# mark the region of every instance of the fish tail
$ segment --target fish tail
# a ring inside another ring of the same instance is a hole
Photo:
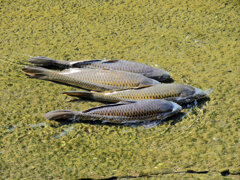
[[[82,99],[84,99],[93,100],[94,98],[94,93],[90,92],[80,91],[69,91],[67,92],[63,92],[63,94],[66,94],[70,96],[78,97]]]
[[[70,62],[63,60],[56,60],[49,58],[41,56],[36,56],[38,57],[32,57],[29,59],[27,60],[31,63],[35,65],[48,68],[61,69],[61,70],[64,69],[69,68],[71,67]]]
[[[72,120],[72,121],[76,120],[76,119],[78,112],[74,111],[66,110],[58,110],[54,111],[51,111],[45,114],[44,117],[49,120]]]
[[[38,67],[33,67],[27,66],[23,68],[22,69],[26,75],[32,77],[40,79],[48,80],[50,76],[51,73],[55,73],[54,72],[44,68]]]

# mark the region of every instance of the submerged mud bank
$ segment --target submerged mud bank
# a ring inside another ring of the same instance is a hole
[[[0,173],[2,178],[61,178],[65,179],[74,178],[138,177],[145,175],[162,174],[166,172],[186,172],[190,170],[198,172],[218,172],[214,173],[201,174],[201,177],[217,178],[222,176],[222,172],[231,176],[232,172],[239,175],[239,113],[240,109],[239,94],[239,62],[240,56],[239,31],[239,1],[228,2],[224,1],[170,1],[158,2],[150,1],[80,1],[40,1],[32,0],[24,2],[4,1],[0,10],[1,16],[0,79],[1,118],[0,125]],[[184,117],[179,120],[171,120],[148,129],[142,126],[133,127],[129,126],[117,126],[83,123],[78,123],[70,125],[47,121],[43,116],[44,113],[57,109],[68,109],[79,111],[102,104],[97,102],[81,101],[72,101],[72,98],[61,94],[62,92],[80,90],[73,87],[26,78],[20,69],[28,64],[26,60],[31,56],[41,56],[57,59],[63,59],[71,61],[89,59],[125,59],[147,64],[168,71],[176,83],[188,84],[204,90],[214,88],[210,96],[210,101],[206,101],[202,106],[196,106]],[[196,174],[170,174],[163,177],[200,177]],[[45,123],[49,125],[30,126]]]

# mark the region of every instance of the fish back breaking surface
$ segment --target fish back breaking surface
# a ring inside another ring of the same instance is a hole
[[[29,59],[29,62],[38,66],[42,66],[43,67],[60,69],[60,70],[68,68],[97,68],[102,69],[102,68],[114,70],[130,72],[137,73],[141,74],[147,77],[155,79],[159,81],[165,81],[170,79],[170,74],[167,72],[161,69],[157,69],[148,65],[140,63],[134,61],[118,60],[104,60],[98,59],[92,60],[74,61],[70,62],[63,60],[56,60],[45,57],[39,56],[37,57],[33,57]]]
[[[127,100],[133,100],[154,99],[165,99],[173,101],[180,104],[188,103],[206,96],[207,94],[203,91],[194,87],[192,87],[187,85],[177,84],[155,84],[157,85],[149,86],[144,86],[139,88],[135,88],[126,90],[120,90],[104,92],[99,93],[89,92],[65,92],[65,94],[72,96],[76,96],[85,99],[89,99],[106,102],[115,102]]]
[[[169,101],[156,99],[150,100],[144,100],[128,102],[122,102],[114,104],[92,108],[81,112],[69,111],[53,111],[45,114],[46,119],[55,120],[63,119],[75,121],[98,120],[115,123],[130,123],[146,121],[157,120],[162,120],[179,112],[182,108],[178,104]]]

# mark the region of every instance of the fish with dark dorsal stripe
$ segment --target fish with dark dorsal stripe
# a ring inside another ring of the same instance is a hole
[[[83,68],[72,68],[61,71],[54,71],[39,67],[26,67],[22,69],[26,75],[36,78],[40,79],[53,81],[76,86],[89,90],[100,91],[119,89],[125,89],[135,87],[139,87],[144,85],[148,85],[159,84],[159,82],[153,79],[148,78],[140,74],[128,72],[112,70],[95,69]]]
[[[119,103],[102,106],[96,107],[79,112],[75,111],[62,110],[52,111],[45,114],[44,117],[50,120],[60,120],[81,121],[96,121],[96,120],[100,121],[120,124],[125,123],[133,123],[149,121],[158,120],[163,120],[181,111],[183,107],[173,102],[164,100],[156,99],[152,99],[150,100],[128,101],[119,102]]]
[[[80,98],[105,102],[116,102],[130,100],[154,99],[164,99],[176,102],[176,103],[181,104],[189,103],[195,100],[203,98],[207,96],[206,92],[200,89],[191,86],[180,84],[155,84],[157,85],[138,87],[140,88],[135,88],[124,90],[120,90],[101,92],[93,92],[75,91],[65,92],[63,93],[71,96],[75,96]]]
[[[39,56],[37,57],[33,57],[29,59],[29,62],[36,65],[37,66],[45,67],[46,68],[53,68],[63,70],[61,69],[74,68],[98,68],[102,69],[102,68],[115,70],[122,71],[131,72],[141,74],[147,77],[155,79],[161,82],[166,81],[171,79],[169,73],[161,69],[157,69],[147,65],[132,61],[120,60],[106,60],[98,59],[92,60],[74,61],[70,62],[65,60],[56,60],[45,57]]]

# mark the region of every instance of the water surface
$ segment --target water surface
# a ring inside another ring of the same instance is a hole
[[[31,0],[29,1],[1,1],[1,25],[0,32],[1,38],[0,55],[0,100],[1,106],[0,113],[1,117],[0,126],[0,174],[3,179],[18,179],[22,178],[33,179],[60,178],[64,179],[117,177],[188,178],[219,179],[223,174],[235,178],[240,172],[239,145],[240,105],[239,100],[240,88],[239,84],[240,70],[239,1],[208,0],[192,1],[131,1],[43,1]],[[65,91],[78,90],[73,87],[27,78],[20,70],[23,64],[27,64],[28,56],[45,56],[56,59],[74,60],[95,59],[125,59],[147,64],[170,72],[175,82],[187,84],[203,89],[214,88],[210,95],[211,101],[206,101],[203,105],[184,110],[188,114],[179,120],[173,119],[150,128],[143,126],[115,126],[103,124],[78,123],[74,124],[61,124],[44,119],[43,113],[57,109],[82,110],[102,104],[97,102],[79,101],[70,102],[73,98],[60,94]]]

